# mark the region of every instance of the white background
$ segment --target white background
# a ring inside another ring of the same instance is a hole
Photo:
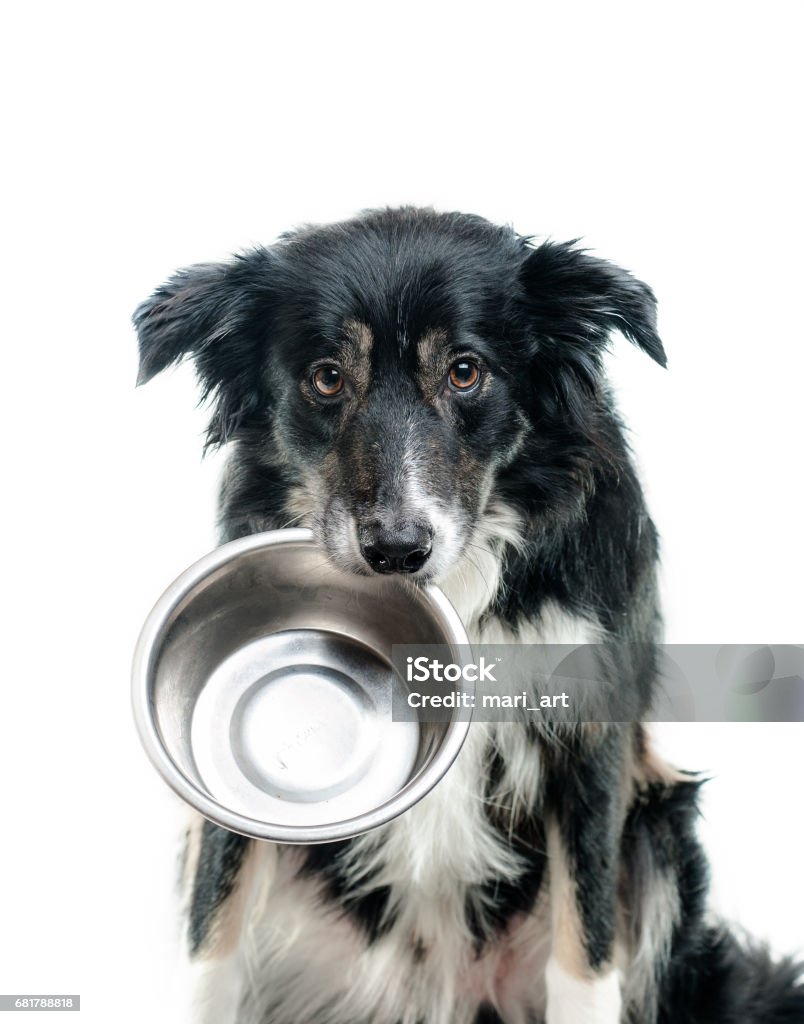
[[[194,409],[194,377],[186,366],[135,392],[136,352],[128,315],[178,265],[224,257],[300,222],[335,219],[372,205],[411,202],[476,212],[526,233],[574,238],[629,268],[655,287],[670,367],[666,373],[620,342],[611,365],[663,541],[668,641],[802,643],[801,404],[801,12],[800,3],[492,4],[22,4],[6,8],[0,66],[4,79],[2,301],[3,673],[0,712],[0,992],[81,992],[85,1022],[166,1020],[174,965],[172,882],[179,809],[140,753],[130,719],[127,687],[131,651],[142,619],[165,584],[213,544],[213,500],[220,459],[199,460],[204,414]],[[702,829],[713,859],[719,905],[781,951],[804,947],[801,819],[804,726],[696,726],[665,728],[661,742],[680,765],[711,770]]]

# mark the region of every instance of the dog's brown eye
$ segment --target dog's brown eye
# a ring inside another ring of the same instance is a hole
[[[343,390],[344,384],[343,374],[334,366],[330,365],[325,365],[317,369],[313,375],[313,385],[318,393],[325,397],[333,397],[339,394]]]
[[[468,360],[461,360],[456,362],[450,367],[449,374],[449,383],[452,389],[457,391],[464,392],[471,390],[477,385],[480,377],[480,371],[477,364]]]

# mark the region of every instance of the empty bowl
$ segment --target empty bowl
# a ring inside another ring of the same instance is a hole
[[[328,561],[308,530],[286,529],[254,535],[225,544],[191,566],[168,588],[148,617],[136,647],[133,674],[133,710],[140,738],[153,764],[175,792],[214,823],[250,837],[288,843],[316,843],[355,836],[387,822],[416,803],[442,778],[458,753],[470,726],[465,711],[439,721],[393,720],[392,707],[407,696],[406,682],[392,664],[392,645],[439,645],[456,662],[463,661],[469,644],[457,613],[437,588],[414,586],[386,576],[358,576],[340,571]]]

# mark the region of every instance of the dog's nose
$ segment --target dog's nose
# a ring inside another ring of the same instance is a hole
[[[428,527],[417,524],[405,523],[400,525],[389,527],[379,524],[366,527],[360,530],[360,541],[362,554],[373,570],[379,573],[412,573],[418,571],[425,563],[430,555],[432,547],[432,532]]]

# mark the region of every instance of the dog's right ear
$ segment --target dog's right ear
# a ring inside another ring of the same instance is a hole
[[[266,322],[270,305],[270,253],[266,250],[257,250],[222,264],[201,264],[179,271],[136,309],[132,318],[138,334],[140,359],[137,385],[146,383],[163,370],[189,356],[193,357],[202,389],[202,398],[214,398],[214,412],[208,431],[208,444],[217,445],[228,440],[241,422],[260,403],[261,367],[267,329]]]

